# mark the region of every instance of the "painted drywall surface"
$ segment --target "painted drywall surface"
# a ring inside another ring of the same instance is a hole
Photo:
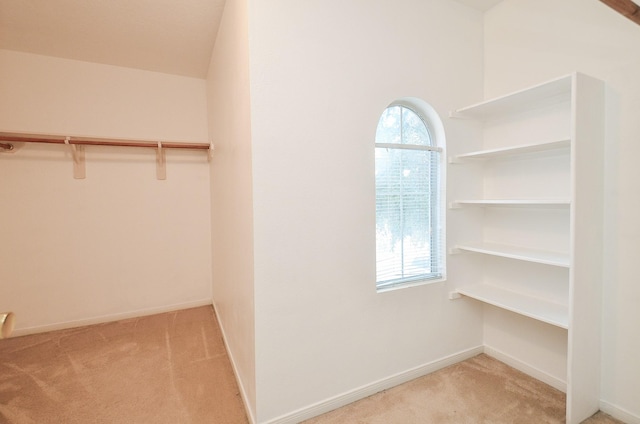
[[[213,293],[214,303],[245,401],[249,413],[255,416],[255,354],[254,331],[253,228],[251,137],[251,127],[249,85],[249,52],[247,10],[246,0],[227,0],[222,21],[212,56],[208,80],[208,112],[210,133],[215,146],[215,154],[211,164],[211,215],[213,262]]]
[[[640,321],[640,312],[637,306],[640,300],[640,287],[637,283],[637,247],[640,240],[640,205],[636,183],[640,176],[635,158],[640,154],[640,147],[637,142],[640,126],[637,115],[640,105],[640,84],[637,77],[640,72],[640,27],[599,2],[539,0],[512,0],[498,5],[485,14],[485,87],[487,97],[498,95],[575,71],[579,71],[604,80],[607,86],[605,165],[605,187],[603,327],[602,376],[601,400],[608,405],[612,405],[615,412],[626,411],[628,419],[640,420],[640,379],[631,377],[640,375],[640,365],[636,359],[640,346],[640,337],[637,326]],[[487,343],[501,343],[498,338]],[[518,345],[512,345],[512,349],[519,349]],[[487,320],[488,329],[493,324]]]
[[[450,267],[449,281],[377,294],[375,288],[375,259],[374,134],[380,114],[389,103],[402,96],[418,96],[431,104],[442,115],[449,142],[460,142],[467,130],[446,118],[448,111],[476,100],[482,96],[482,14],[458,3],[446,0],[388,2],[366,1],[333,2],[281,0],[267,2],[251,0],[250,7],[251,97],[254,207],[257,421],[266,422],[373,382],[481,344],[481,313],[473,302],[449,302],[447,295],[456,277]]]
[[[175,76],[153,72],[61,59],[3,50],[0,54],[2,78],[0,85],[3,99],[0,105],[1,130],[32,131],[78,134],[92,136],[195,141],[207,141],[205,80]]]
[[[104,320],[205,303],[211,299],[209,165],[203,152],[167,152],[167,181],[156,180],[154,150],[99,147],[86,147],[86,180],[73,180],[71,154],[62,146],[29,144],[16,153],[0,155],[0,277],[0,309],[17,312],[17,330],[34,331]],[[0,130],[109,137],[196,141],[207,141],[205,81],[155,73],[0,50]]]

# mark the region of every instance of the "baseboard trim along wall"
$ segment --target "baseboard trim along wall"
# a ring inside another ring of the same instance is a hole
[[[251,408],[249,400],[242,380],[239,375],[237,367],[234,358],[227,342],[227,338],[222,320],[221,320],[214,303],[212,306],[215,315],[220,329],[227,354],[232,366],[233,371],[235,376],[236,382],[238,386],[245,410],[250,424],[256,424],[255,417]]]
[[[56,323],[47,325],[30,327],[21,329],[16,329],[13,333],[12,337],[20,336],[72,328],[104,323],[146,316],[186,309],[209,305],[212,305],[212,300],[208,298],[183,303],[167,305],[151,308],[106,315],[71,321]]]
[[[565,393],[566,393],[567,387],[566,381],[560,379],[515,358],[497,349],[484,345],[484,352],[485,354],[498,360],[526,374],[551,386]]]
[[[262,424],[295,424],[349,404],[372,395],[379,392],[396,386],[431,373],[446,367],[470,358],[482,353],[484,350],[483,346],[480,346],[462,351],[391,376],[354,389],[344,393],[285,415],[275,418]]]
[[[615,418],[627,424],[640,424],[640,416],[632,413],[618,406],[602,400],[600,402],[600,410],[605,413],[610,415]]]

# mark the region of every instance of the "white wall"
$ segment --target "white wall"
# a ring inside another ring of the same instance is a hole
[[[253,207],[250,96],[249,89],[249,52],[247,6],[246,0],[227,0],[219,32],[213,52],[208,78],[208,111],[210,133],[215,146],[215,154],[211,164],[212,237],[213,255],[213,291],[214,303],[249,415],[255,416],[256,393],[255,380],[253,230]]]
[[[473,303],[448,301],[451,281],[377,294],[375,288],[374,134],[380,114],[392,100],[405,96],[417,96],[432,104],[444,119],[449,142],[462,137],[462,126],[445,119],[449,110],[479,99],[482,95],[482,14],[450,0],[407,0],[399,2],[360,0],[345,2],[274,0],[269,2],[250,0],[251,108],[253,163],[257,421],[285,420],[304,417],[304,411],[321,410],[324,401],[336,406],[360,388],[482,344],[480,311]]]
[[[637,247],[640,242],[640,206],[637,183],[640,177],[636,159],[640,154],[638,111],[640,107],[640,55],[640,27],[597,1],[567,0],[506,0],[485,14],[485,95],[491,97],[566,74],[576,70],[604,80],[607,85],[607,102],[605,164],[605,220],[603,318],[602,409],[628,422],[640,422],[640,363],[636,360],[640,345],[638,326],[640,319],[640,287],[637,283]],[[498,334],[499,324],[487,318],[485,335]],[[490,344],[511,343],[497,337],[486,340]],[[516,344],[510,348],[522,351]]]
[[[17,316],[17,334],[39,331],[203,304],[211,301],[209,166],[203,152],[167,152],[167,181],[155,179],[155,154],[153,150],[99,147],[86,147],[86,180],[73,180],[71,155],[62,146],[30,144],[14,154],[0,154],[0,310],[13,310]],[[187,141],[207,141],[205,81],[156,73],[0,50],[0,131],[32,132],[57,134]]]

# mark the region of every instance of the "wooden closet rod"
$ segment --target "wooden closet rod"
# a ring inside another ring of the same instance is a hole
[[[600,0],[604,3],[624,16],[628,18],[638,24],[640,24],[640,7],[634,1],[630,0]]]
[[[166,179],[166,149],[185,149],[206,151],[210,161],[213,153],[213,145],[208,143],[174,142],[132,140],[79,137],[53,135],[36,135],[32,134],[0,132],[0,152],[13,153],[19,146],[14,146],[11,142],[22,143],[39,143],[69,145],[73,158],[73,174],[75,179],[84,179],[86,175],[85,166],[85,146],[114,146],[148,148],[153,148],[156,152],[156,173],[157,179],[162,180]]]
[[[75,137],[55,136],[31,135],[16,133],[0,133],[0,142],[8,142],[10,143],[0,143],[0,148],[7,150],[13,150],[13,145],[9,142],[43,143],[54,144],[69,144],[73,145],[106,146],[137,147],[154,148],[158,149],[158,142],[152,141],[120,140],[103,139],[99,138]],[[161,147],[167,149],[210,150],[210,144],[206,143],[170,142],[161,142]]]

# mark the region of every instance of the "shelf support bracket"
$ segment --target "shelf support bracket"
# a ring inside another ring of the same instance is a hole
[[[449,118],[456,119],[467,119],[467,117],[460,113],[454,110],[450,110],[452,111],[449,111]]]
[[[165,150],[162,146],[162,141],[157,143],[158,146],[156,154],[156,176],[158,180],[166,180],[166,159]]]
[[[459,248],[457,247],[453,247],[448,250],[448,253],[451,255],[461,254],[463,251]]]
[[[459,292],[455,291],[451,291],[448,296],[450,300],[454,300],[462,298],[462,296]]]
[[[65,137],[65,144],[69,146],[71,150],[73,161],[73,171],[74,179],[86,179],[85,155],[85,151],[84,146],[80,145],[70,144],[70,137]]]
[[[208,159],[209,163],[213,158],[215,149],[213,142],[211,142],[209,146],[208,153]]]

